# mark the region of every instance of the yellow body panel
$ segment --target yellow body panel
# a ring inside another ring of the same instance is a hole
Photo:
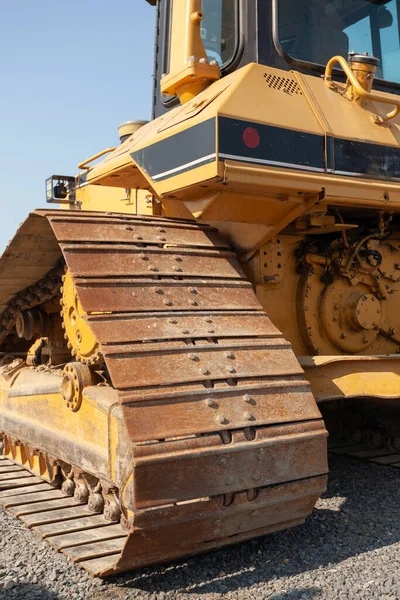
[[[329,135],[390,146],[398,146],[399,116],[383,127],[377,126],[370,118],[377,108],[375,102],[365,109],[327,88],[322,79],[290,73],[251,63],[209,87],[190,102],[176,108],[145,126],[102,162],[89,171],[87,180],[97,184],[125,186],[134,178],[139,187],[149,187],[154,195],[164,201],[165,211],[169,215],[169,201],[178,199],[185,202],[185,207],[199,219],[262,223],[266,220],[275,223],[286,210],[282,205],[282,195],[319,192],[324,189],[324,202],[333,201],[343,206],[356,204],[365,208],[400,210],[400,189],[396,182],[361,178],[321,172],[315,173],[234,160],[219,156],[217,147],[214,161],[182,173],[172,174],[161,181],[153,178],[132,160],[130,156],[212,119],[225,117],[322,136]],[[234,194],[238,194],[246,209],[236,207]],[[264,204],[263,217],[259,213],[257,206],[259,200]],[[203,212],[197,207],[202,199],[208,209]],[[289,88],[276,86],[276,81],[283,82]],[[176,215],[174,207],[171,214]]]

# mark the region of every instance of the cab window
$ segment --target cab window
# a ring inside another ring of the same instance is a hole
[[[278,0],[278,27],[280,43],[287,55],[294,59],[316,64],[324,65],[335,55],[340,55],[346,58],[350,50],[360,54],[368,52],[380,59],[380,65],[376,76],[389,81],[400,83],[400,43],[399,26],[400,0],[295,0]]]
[[[236,51],[238,38],[237,35],[237,3],[233,0],[203,0],[202,7],[205,17],[201,25],[201,34],[203,41],[209,60],[215,60],[221,67],[227,64],[234,58]]]

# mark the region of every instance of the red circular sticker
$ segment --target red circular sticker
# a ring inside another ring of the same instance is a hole
[[[249,127],[244,130],[243,135],[243,139],[244,143],[248,148],[253,149],[257,148],[259,145],[261,140],[260,139],[260,135],[256,129],[252,127]]]

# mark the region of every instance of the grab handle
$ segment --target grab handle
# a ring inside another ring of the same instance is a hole
[[[385,97],[379,93],[370,92],[363,88],[345,59],[341,56],[334,56],[327,64],[325,74],[325,84],[331,89],[335,89],[336,87],[332,79],[332,71],[335,64],[339,63],[356,93],[363,99],[371,101],[394,105],[394,109],[391,111],[384,117],[377,115],[373,115],[373,118],[376,124],[382,124],[387,122],[397,116],[400,111],[400,100]]]

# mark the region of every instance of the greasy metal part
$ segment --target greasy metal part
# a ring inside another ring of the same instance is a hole
[[[26,310],[26,311],[18,313],[16,317],[16,332],[19,338],[23,338],[27,340],[32,340],[33,337],[47,337],[50,329],[49,317],[46,313],[40,310]]]
[[[325,254],[321,255],[314,249],[303,258],[303,272],[300,277],[297,293],[297,317],[304,344],[311,355],[332,355],[339,351],[344,354],[373,354],[396,353],[400,340],[397,335],[400,327],[396,296],[400,289],[400,277],[397,267],[400,263],[400,247],[398,239],[379,241],[380,234],[373,233],[355,241],[351,247],[345,247],[338,241],[334,242],[331,247],[325,246]]]
[[[79,409],[82,402],[84,389],[93,384],[94,378],[93,374],[88,366],[77,362],[70,362],[63,368],[62,393],[63,397],[68,408],[75,412]]]
[[[113,563],[99,563],[100,558],[68,550],[67,554],[92,572],[106,574],[206,550],[298,524],[305,519],[326,483],[326,432],[308,384],[290,346],[263,311],[236,259],[213,229],[204,225],[165,219],[71,212],[67,218],[62,211],[41,211],[31,216],[31,223],[44,221],[58,240],[68,269],[63,284],[63,319],[68,339],[86,324],[104,359],[108,380],[118,393],[120,418],[126,432],[123,444],[113,442],[115,426],[108,416],[108,489],[104,490],[103,477],[79,465],[91,444],[76,440],[74,449],[62,448],[64,463],[75,465],[63,488],[76,503],[89,502],[94,512],[101,509],[96,477],[103,483],[104,516],[112,522],[121,519],[130,532],[124,548],[107,550],[113,557]],[[80,421],[91,397],[101,396],[103,387],[78,386],[78,397],[72,382],[79,381],[80,369],[89,369],[79,361],[67,364],[64,371],[64,394],[69,402],[63,427],[73,429]],[[28,442],[32,431],[24,429]],[[78,505],[64,510],[82,510]],[[73,316],[68,326],[66,315]],[[49,400],[57,406],[58,398]]]
[[[11,333],[16,325],[17,320],[21,320],[21,311],[26,311],[38,306],[51,299],[59,293],[63,270],[63,266],[57,266],[39,281],[32,281],[31,285],[21,291],[16,290],[17,294],[2,308],[0,319],[0,344],[4,342],[5,338]]]

